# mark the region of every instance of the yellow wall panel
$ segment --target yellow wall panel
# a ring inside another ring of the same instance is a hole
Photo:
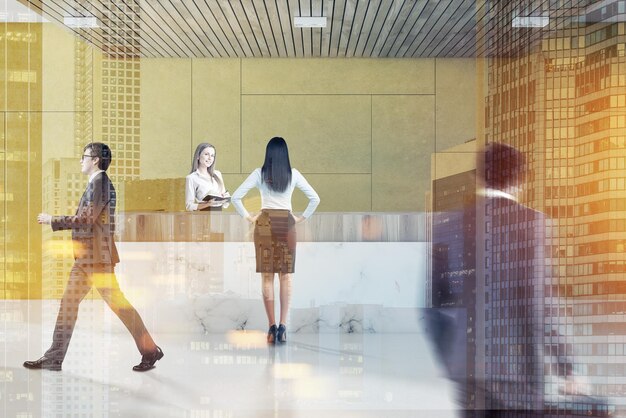
[[[372,210],[377,211],[417,211],[424,210],[426,192],[430,190],[430,161],[435,145],[435,96],[373,96],[372,123],[373,127]]]
[[[321,202],[317,210],[323,212],[366,212],[371,210],[371,176],[368,174],[343,174],[339,175],[331,174],[308,174],[304,176],[320,196]],[[301,212],[307,207],[308,200],[304,194],[296,189],[293,194],[292,203],[294,211]]]
[[[354,59],[350,60],[334,59],[243,59],[242,64],[242,94],[430,94],[434,93],[434,59],[405,60],[399,59]]]
[[[437,142],[436,147],[437,151],[444,150],[463,142],[476,137],[476,92],[475,61],[470,59],[445,59],[436,59],[436,110]]]
[[[207,59],[193,59],[192,64],[192,146],[192,153],[199,142],[207,142],[216,146],[217,152],[217,168],[223,172],[240,172],[240,167],[241,133],[240,114],[240,60],[234,59],[211,60]],[[189,166],[192,156],[188,155]]]
[[[5,94],[6,100],[6,110],[13,111],[26,111],[30,110],[41,111],[42,55],[42,24],[8,23],[2,27],[6,30],[6,36],[3,36],[1,42],[6,42],[5,61],[6,70],[5,75],[7,81]]]
[[[5,204],[8,198],[6,190],[3,185],[0,195],[1,196],[0,215],[4,221],[7,219],[7,208]],[[0,184],[4,185],[6,178],[6,166],[7,168],[6,154],[3,153],[0,159]],[[5,221],[0,229],[0,243],[5,243],[8,233]],[[7,269],[7,261],[5,256],[0,259],[0,265],[1,273],[6,273]],[[0,126],[4,131],[5,125],[5,112],[0,112]],[[0,135],[0,149],[5,150],[6,139],[5,135]],[[6,292],[3,286],[0,292],[0,299],[6,299]],[[0,45],[4,45],[1,41]],[[0,58],[0,60],[4,58]]]
[[[13,112],[6,114],[6,148],[11,151],[6,154],[6,173],[4,195],[6,208],[4,232],[6,236],[5,244],[6,258],[6,271],[11,273],[5,281],[5,298],[36,298],[41,296],[41,238],[42,226],[38,224],[36,218],[42,207],[41,136],[41,112]]]
[[[0,70],[4,71],[4,76],[0,76],[0,111],[7,111],[7,102],[6,104],[7,96],[7,81],[6,70],[7,52],[6,33],[7,29],[6,25],[0,25],[0,35],[2,35],[2,39],[0,39]]]
[[[292,166],[305,173],[369,173],[371,169],[371,100],[369,96],[357,96],[265,95],[263,96],[244,96],[242,109],[243,131],[243,171],[250,171],[262,165],[267,141],[274,136],[283,136],[289,145]]]
[[[74,146],[74,112],[50,112],[42,112],[42,164],[45,164],[49,159],[56,158],[74,158],[76,161],[76,167],[77,173],[80,173],[80,164],[79,160],[80,156],[76,154]]]
[[[141,63],[141,162],[140,166],[141,178],[148,179],[162,178],[183,177],[188,174],[192,151],[191,126],[191,59],[143,59]]]
[[[43,94],[42,101],[43,111],[75,111],[75,78],[75,56],[74,52],[76,39],[68,30],[64,30],[54,23],[43,23],[42,28],[42,86]]]

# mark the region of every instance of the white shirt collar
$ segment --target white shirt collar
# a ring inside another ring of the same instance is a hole
[[[479,191],[478,194],[486,197],[493,198],[502,198],[510,200],[516,202],[518,201],[516,197],[509,193],[499,190],[495,189],[487,188]]]
[[[91,183],[97,175],[105,171],[103,170],[99,170],[95,172],[91,175],[90,175],[88,183]]]
[[[195,172],[194,170],[194,174],[198,177],[202,179],[207,180],[212,182],[214,181],[213,177],[208,174],[208,172],[207,171],[207,176],[202,175],[197,169]]]

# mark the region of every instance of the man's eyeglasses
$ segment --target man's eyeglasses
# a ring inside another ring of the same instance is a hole
[[[85,154],[81,156],[80,160],[81,162],[86,158],[95,158],[98,156],[89,155]]]

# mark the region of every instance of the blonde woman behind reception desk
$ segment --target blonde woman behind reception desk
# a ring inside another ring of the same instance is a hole
[[[286,324],[291,292],[291,275],[294,271],[295,263],[296,235],[295,224],[302,222],[312,215],[320,202],[319,196],[298,170],[291,168],[287,145],[283,138],[275,137],[268,142],[263,167],[255,169],[233,194],[232,201],[239,214],[255,225],[254,237],[256,261],[256,271],[262,274],[262,293],[269,324],[267,343],[286,342]],[[258,188],[261,196],[262,211],[254,216],[249,213],[242,204],[242,198],[254,187]],[[292,215],[291,196],[296,186],[310,199],[308,205],[302,216]],[[280,281],[280,324],[276,327],[274,308],[274,273],[278,273]]]
[[[216,150],[213,145],[206,143],[201,143],[197,147],[194,153],[191,170],[190,174],[186,176],[186,189],[185,196],[186,210],[190,211],[219,210],[223,207],[228,207],[228,202],[229,194],[225,187],[221,172],[215,168],[216,164]],[[204,201],[205,197],[210,195],[220,197],[225,199],[213,199],[209,201]]]

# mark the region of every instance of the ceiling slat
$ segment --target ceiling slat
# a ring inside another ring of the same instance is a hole
[[[412,14],[412,18],[413,22],[410,28],[404,35],[404,37],[400,36],[398,41],[395,43],[394,48],[391,49],[390,54],[396,57],[403,57],[408,50],[418,38],[421,27],[420,18],[426,6],[427,2],[422,2],[418,7]]]
[[[287,41],[285,38],[286,33],[284,31],[282,22],[279,14],[277,9],[275,0],[264,0],[267,15],[269,20],[271,24],[271,29],[277,45],[278,53],[278,57],[288,57],[289,55],[287,48]]]
[[[451,1],[440,1],[435,9],[429,18],[428,22],[424,24],[424,34],[422,38],[415,49],[415,54],[420,54],[428,44],[430,41],[431,37],[435,37],[443,33],[443,27],[446,21],[451,18],[445,14],[449,11]],[[442,16],[446,16],[447,19],[442,19]]]
[[[341,57],[345,57],[347,54],[348,43],[349,43],[352,32],[353,23],[355,15],[358,10],[358,2],[354,0],[348,0],[345,5],[342,23],[341,32],[341,36],[339,40],[338,48],[337,52],[337,56]],[[362,6],[366,6],[363,3]]]
[[[386,41],[389,37],[393,28],[397,23],[398,17],[401,16],[406,5],[406,0],[392,2],[392,6],[389,10],[385,20],[386,24],[382,27],[372,50],[372,56],[377,57],[382,56],[382,50]]]
[[[476,2],[473,0],[464,0],[462,6],[458,8],[455,7],[457,12],[453,13],[453,18],[449,19],[448,23],[443,27],[442,32],[445,36],[436,40],[431,40],[424,50],[425,56],[437,55],[433,53],[448,44],[451,39],[452,39],[460,33],[464,33],[468,30],[465,25],[475,19],[475,10]],[[462,13],[458,13],[458,11],[462,11]]]
[[[407,19],[418,4],[418,2],[408,0],[410,1],[403,1],[398,12],[395,17],[385,38],[381,38],[379,50],[377,56],[387,56],[394,43],[402,32],[403,30],[407,30],[411,27],[406,25]]]
[[[70,28],[75,34],[111,56],[178,57],[396,57],[463,57],[494,54],[516,54],[538,41],[550,30],[566,30],[570,17],[585,13],[585,0],[573,0],[566,3],[549,0],[516,0],[512,2],[464,0],[17,0],[63,26],[63,16],[96,16],[101,26],[95,29]],[[527,15],[549,13],[552,22],[548,28],[510,30],[511,14],[514,10]],[[327,16],[327,28],[293,28],[293,16]]]
[[[153,29],[162,33],[170,39],[181,51],[181,56],[193,57],[196,56],[183,37],[182,39],[179,34],[162,18],[161,13],[165,13],[165,11],[161,9],[158,2],[154,0],[143,0],[141,4],[142,6],[142,20],[148,18],[153,24]]]
[[[312,31],[312,56],[317,57],[323,56],[321,52],[322,43],[324,28],[313,28]],[[312,0],[312,4],[311,11],[312,16],[325,16],[324,7],[324,0]]]
[[[292,57],[296,57],[296,52],[295,39],[293,30],[292,19],[290,15],[287,1],[279,0],[273,0],[276,9],[281,23],[287,56]]]
[[[437,3],[432,2],[428,2],[425,7],[421,10],[416,26],[419,27],[415,38],[411,40],[407,53],[408,56],[412,56],[415,51],[417,47],[424,39],[428,30],[424,27],[430,23],[434,12],[437,7]]]
[[[261,48],[251,26],[244,9],[242,4],[237,1],[227,1],[228,6],[236,17],[238,24],[245,34],[246,40],[252,51],[253,57],[262,57],[263,55]]]
[[[419,32],[419,27],[417,23],[422,12],[427,2],[414,2],[405,18],[404,16],[402,26],[391,32],[396,32],[394,37],[388,41],[382,52],[383,55],[397,57],[398,50],[408,37],[414,38]]]
[[[367,39],[367,43],[363,51],[363,57],[375,57],[374,49],[378,41],[390,14],[394,4],[393,0],[380,0],[381,2],[377,17],[374,21]]]
[[[205,37],[215,45],[217,41],[222,49],[224,49],[228,57],[234,57],[244,55],[240,45],[235,39],[228,35],[232,34],[228,27],[228,23],[224,17],[219,11],[219,5],[214,2],[209,3],[204,0],[192,0],[193,6],[189,5],[189,10],[197,22]],[[211,3],[218,13],[217,16],[210,7]]]
[[[476,37],[473,43],[468,43],[468,39],[462,44],[451,49],[457,53],[463,54],[475,47],[480,44],[480,48],[484,48],[486,53],[488,39],[484,36],[491,36],[491,31],[486,30],[481,34],[477,33]],[[497,7],[492,2],[485,2],[485,7],[484,16],[487,18],[479,22],[480,25],[486,28],[495,27],[500,23],[496,22],[503,19],[503,17],[497,13],[492,13],[492,8]]]
[[[312,57],[312,28],[297,28],[296,30],[300,31],[302,37],[303,47],[303,52],[305,57]],[[311,15],[310,0],[298,0],[298,11],[296,16],[310,17]]]
[[[105,1],[97,3],[100,7],[99,9],[95,3],[90,3],[87,8],[84,3],[81,5],[83,12],[95,16],[99,14],[101,23],[110,29],[103,31],[112,33],[117,44],[113,44],[110,39],[105,39],[105,43],[109,49],[117,52],[115,55],[123,57],[129,55],[139,57],[142,53],[140,49],[140,38],[136,32],[138,19],[137,14],[139,12],[137,3],[132,0],[129,0],[130,4],[123,3],[121,6],[115,7],[113,1]]]
[[[252,50],[242,28],[239,23],[236,16],[232,10],[228,0],[220,0],[214,3],[213,12],[216,18],[222,19],[226,26],[224,29],[232,46],[238,45],[237,51],[241,51],[239,57],[253,57]]]
[[[251,1],[252,5],[257,17],[257,21],[259,22],[259,26],[262,32],[266,43],[270,52],[270,57],[279,57],[278,49],[277,44],[278,38],[277,40],[273,32],[273,26],[268,18],[267,11],[265,7],[265,1]]]
[[[264,34],[260,25],[259,20],[254,7],[251,0],[241,0],[240,2],[247,22],[251,29],[262,56],[267,58],[271,57],[271,53]]]
[[[359,36],[362,30],[366,12],[368,8],[370,1],[361,1],[357,2],[357,6],[353,15],[352,22],[346,43],[344,57],[350,57],[354,56],[354,52],[357,44],[359,40]]]
[[[334,17],[334,8],[337,0],[325,0],[323,5],[324,9],[324,14],[327,18],[326,27],[322,30],[321,37],[320,56],[324,57],[328,57],[328,52],[330,48],[331,36],[332,31],[333,27]]]
[[[335,0],[333,6],[333,17],[331,23],[331,29],[330,34],[328,54],[327,56],[332,57],[336,57],[339,43],[340,42],[342,25],[343,21],[346,4],[346,0]]]
[[[299,58],[304,57],[304,46],[303,41],[302,34],[301,30],[293,26],[293,20],[294,16],[299,16],[299,5],[298,0],[288,0],[284,2],[287,7],[287,14],[289,18],[289,23],[290,29],[292,33],[294,45],[295,53],[295,57]]]
[[[147,55],[146,52],[151,51],[151,55],[156,56],[167,55],[167,49],[153,37],[151,33],[147,31],[142,33],[140,19],[141,10],[139,6],[139,2],[134,3],[137,7],[137,12],[129,16],[124,9],[128,5],[124,2],[112,2],[111,12],[116,14],[115,10],[117,10],[117,15],[124,14],[127,19],[136,19],[134,27],[129,27],[132,32],[132,36],[136,37],[140,42],[140,51],[142,55]],[[97,8],[98,3],[88,3],[93,7]]]
[[[157,25],[150,13],[144,11],[145,2],[144,0],[140,0],[139,5],[140,3],[139,23],[140,33],[145,33],[149,36],[142,36],[142,42],[149,42],[154,38],[154,42],[160,44],[163,49],[170,50],[173,57],[182,57],[186,56],[184,51],[168,33]],[[121,4],[124,5],[126,1],[122,1]]]
[[[195,56],[199,57],[203,56],[207,53],[218,57],[226,57],[227,55],[224,50],[217,45],[210,43],[205,43],[201,37],[204,33],[199,33],[197,22],[189,12],[187,8],[180,3],[174,3],[169,1],[159,2],[161,8],[169,13],[165,15],[164,20],[182,36],[186,37],[186,42],[193,48]]]
[[[367,12],[365,16],[365,20],[362,25],[360,31],[358,40],[353,52],[352,56],[364,56],[364,51],[372,32],[372,28],[374,23],[377,18],[380,11],[381,5],[381,0],[369,0],[368,3]]]

